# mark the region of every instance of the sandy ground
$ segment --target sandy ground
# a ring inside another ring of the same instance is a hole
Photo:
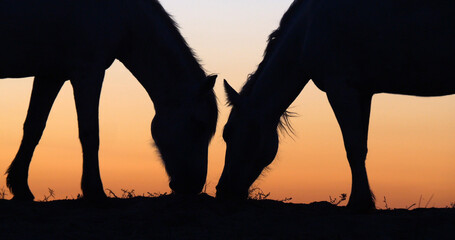
[[[150,198],[138,197],[127,199],[109,199],[106,203],[94,205],[81,200],[64,200],[45,202],[21,203],[0,199],[0,239],[173,239],[372,239],[455,239],[455,209],[380,210],[369,214],[353,214],[343,207],[338,207],[326,202],[320,202],[309,204],[293,204],[270,200],[252,200],[241,202],[221,202],[208,195],[203,194],[196,197],[163,196]]]

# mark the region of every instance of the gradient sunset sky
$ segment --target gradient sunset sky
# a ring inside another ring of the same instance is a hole
[[[377,198],[377,207],[384,207],[383,199],[385,195],[389,207],[405,207],[418,202],[422,195],[422,207],[433,197],[428,206],[444,207],[455,200],[455,96],[427,98],[380,94],[373,98],[369,137],[369,151],[367,165],[371,186]],[[180,25],[182,34],[201,60],[207,72],[220,74],[215,89],[219,100],[220,116],[217,132],[209,149],[209,165],[207,193],[213,195],[224,164],[225,143],[220,135],[230,110],[225,104],[225,95],[222,88],[222,80],[227,79],[235,89],[239,90],[245,81],[248,74],[254,71],[261,60],[267,37],[278,25],[280,19],[293,0],[161,0],[162,4]],[[293,198],[292,202],[303,203],[327,200],[340,194],[350,192],[351,179],[340,130],[325,95],[310,82],[291,106],[291,110],[299,114],[292,122],[296,131],[296,137],[282,136],[279,152],[269,171],[254,184],[269,193],[273,199]],[[150,133],[150,124],[154,115],[153,104],[139,84],[120,62],[116,61],[107,72],[101,97],[100,116],[100,167],[104,186],[120,194],[120,189],[134,189],[137,194],[149,192],[169,192],[167,176],[156,151]],[[41,200],[49,187],[55,190],[57,198],[74,197],[80,192],[80,180],[82,172],[82,156],[77,131],[76,114],[71,85],[66,82],[54,105],[42,139],[36,150],[31,166],[29,184],[37,200]],[[17,152],[22,135],[22,127],[31,93],[32,79],[0,79],[0,171],[5,171]],[[6,188],[5,176],[0,175],[0,188]]]

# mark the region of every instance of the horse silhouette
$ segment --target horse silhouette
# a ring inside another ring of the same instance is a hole
[[[83,171],[81,185],[83,196],[87,199],[97,201],[106,198],[101,180],[98,160],[99,138],[99,126],[98,113],[100,94],[105,71],[116,59],[122,62],[132,73],[146,90],[154,105],[156,113],[151,125],[153,138],[162,158],[170,180],[169,186],[175,193],[192,194],[199,193],[205,184],[207,169],[208,145],[215,131],[218,113],[216,99],[213,90],[216,76],[207,76],[178,30],[176,25],[157,0],[133,0],[129,1],[117,0],[106,1],[102,0],[2,0],[0,11],[0,78],[15,78],[35,76],[29,107],[23,130],[23,137],[18,153],[7,171],[7,185],[17,200],[33,200],[34,197],[28,186],[28,171],[34,150],[42,135],[50,110],[59,91],[65,81],[69,79],[73,87],[78,119],[79,136],[83,151]]]
[[[341,129],[352,176],[351,192],[348,207],[354,210],[367,211],[375,208],[374,197],[370,190],[365,165],[370,109],[372,96],[377,93],[386,93],[422,96],[441,96],[455,93],[454,69],[455,63],[455,1],[432,1],[427,0],[409,1],[377,0],[366,1],[357,0],[295,0],[282,19],[279,28],[270,35],[264,58],[258,67],[257,71],[249,76],[248,80],[239,94],[225,81],[225,90],[232,108],[228,121],[224,128],[223,137],[227,144],[225,165],[217,187],[217,198],[246,198],[250,186],[275,157],[279,143],[277,126],[289,126],[287,109],[311,78],[319,89],[326,93]]]

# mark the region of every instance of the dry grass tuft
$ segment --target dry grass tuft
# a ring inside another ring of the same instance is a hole
[[[425,206],[425,208],[429,208],[428,207],[434,196],[434,194],[432,194],[427,203]]]
[[[120,198],[110,189],[106,189],[107,193],[108,191],[108,196],[115,198]]]
[[[49,194],[47,196],[45,193],[43,200],[41,201],[45,202],[48,202],[51,198],[55,200],[55,191],[53,189],[49,188],[48,189]]]
[[[106,189],[106,191],[109,197],[115,198],[128,199],[141,196],[142,197],[157,197],[166,196],[170,194],[166,192],[164,193],[156,192],[158,193],[150,193],[152,192],[143,193],[142,195],[138,195],[136,194],[134,189],[128,190],[130,189],[121,189],[122,193],[122,194],[120,197],[115,194],[111,189]]]
[[[134,189],[130,190],[126,189],[121,189],[122,193],[122,198],[124,198],[128,199],[136,197],[135,191]]]
[[[345,193],[341,193],[343,194],[340,194],[338,201],[337,198],[333,198],[333,200],[331,196],[329,196],[329,202],[334,205],[338,206],[339,205],[347,199],[347,194]]]
[[[270,192],[266,193],[264,193],[262,189],[258,187],[252,187],[254,188],[250,188],[248,192],[248,198],[254,200],[263,200],[268,199],[269,195],[270,197]]]
[[[386,197],[384,195],[384,200],[383,201],[385,205],[385,209],[388,210],[392,209],[388,206],[388,205]]]
[[[255,200],[270,200],[269,197],[271,193],[270,192],[266,193],[260,188],[258,187],[253,187],[249,189],[248,195],[248,199]],[[292,200],[292,197],[285,197],[284,199],[276,200],[277,201],[283,202],[287,202]]]

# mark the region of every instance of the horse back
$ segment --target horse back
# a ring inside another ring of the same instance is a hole
[[[21,77],[59,73],[63,75],[68,75],[72,72],[100,65],[107,68],[115,58],[115,53],[121,41],[124,24],[121,1],[83,0],[42,0],[38,1],[28,0],[2,0],[0,11],[0,31],[3,35],[0,39],[0,77]]]
[[[325,0],[315,4],[314,10],[307,25],[305,48],[303,52],[307,59],[314,59],[311,71],[321,86],[336,85],[323,81],[334,81],[325,76],[336,75],[343,75],[351,86],[368,90],[372,92],[384,92],[417,95],[442,95],[455,93],[455,84],[453,72],[455,68],[455,35],[453,31],[455,27],[455,2],[439,0],[435,1],[405,1],[383,0],[363,1],[357,0],[345,1]]]

